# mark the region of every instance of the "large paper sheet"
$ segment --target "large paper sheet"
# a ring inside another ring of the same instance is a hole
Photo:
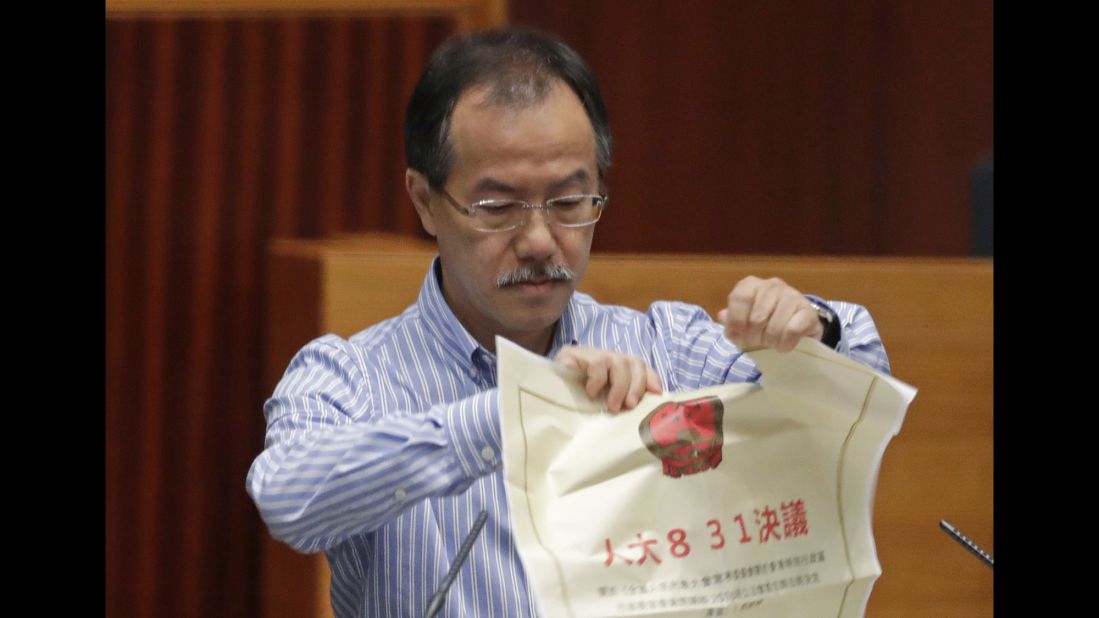
[[[542,614],[548,617],[656,616],[851,617],[863,615],[873,582],[881,574],[871,530],[871,508],[880,460],[889,439],[898,432],[915,389],[806,339],[786,355],[767,349],[749,353],[764,375],[762,384],[733,384],[687,392],[647,395],[633,411],[612,415],[585,394],[579,375],[498,337],[496,344],[502,415],[504,472],[515,541]]]

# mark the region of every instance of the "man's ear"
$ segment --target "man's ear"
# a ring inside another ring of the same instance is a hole
[[[411,168],[406,168],[406,189],[413,204],[421,220],[422,226],[429,235],[436,236],[436,227],[430,201],[431,197],[430,186],[426,177],[421,173]]]

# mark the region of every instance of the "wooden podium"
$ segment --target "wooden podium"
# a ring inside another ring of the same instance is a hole
[[[644,309],[655,300],[670,299],[696,303],[716,315],[734,283],[746,275],[778,276],[799,289],[830,299],[853,301],[868,307],[882,335],[895,377],[920,389],[898,436],[890,443],[883,458],[874,506],[874,532],[883,573],[870,596],[867,617],[992,616],[992,572],[937,528],[940,519],[947,519],[993,554],[993,266],[986,259],[786,257],[595,254],[580,288],[602,302]],[[274,240],[271,246],[268,322],[267,381],[272,390],[294,353],[312,338],[330,332],[346,337],[413,304],[434,253],[433,243],[388,235],[363,235],[316,241]],[[263,560],[263,616],[332,617],[328,596],[328,567],[323,555],[303,556],[267,537]]]

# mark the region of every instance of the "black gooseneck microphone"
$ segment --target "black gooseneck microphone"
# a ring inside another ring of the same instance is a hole
[[[482,510],[472,526],[470,532],[460,547],[457,554],[440,587],[430,600],[425,611],[425,618],[433,618],[444,608],[446,596],[463,564],[467,559],[473,545],[485,524],[488,516],[487,511]]]
[[[984,562],[990,569],[993,568],[993,557],[986,552],[945,520],[940,520],[940,527],[971,552]]]

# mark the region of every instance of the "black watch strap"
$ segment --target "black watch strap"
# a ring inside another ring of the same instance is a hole
[[[824,330],[823,334],[820,341],[834,350],[838,344],[841,336],[841,330],[839,317],[830,307],[825,304],[816,302],[810,299],[810,301],[816,311]]]

